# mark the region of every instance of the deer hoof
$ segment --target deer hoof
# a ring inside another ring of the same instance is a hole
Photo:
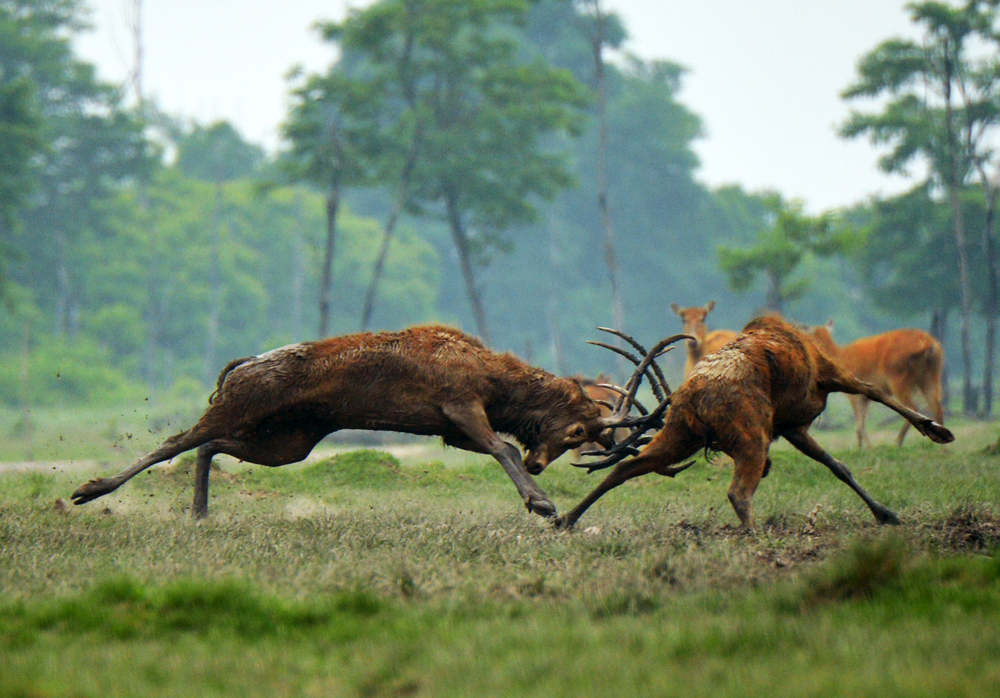
[[[73,492],[71,497],[75,505],[79,505],[84,504],[112,491],[115,487],[110,485],[108,480],[104,478],[95,478],[82,485]]]
[[[539,515],[545,518],[551,518],[556,516],[557,511],[554,504],[550,501],[546,499],[527,499],[525,505],[528,511]]]
[[[873,510],[874,513],[878,522],[883,525],[901,525],[901,521],[895,513],[890,510],[884,508],[881,510]]]
[[[933,421],[929,420],[926,422],[922,423],[920,431],[934,442],[944,444],[954,441],[954,436],[952,432],[943,426]]]
[[[565,515],[554,518],[552,521],[553,526],[556,530],[567,531],[573,528],[573,523],[568,521]]]

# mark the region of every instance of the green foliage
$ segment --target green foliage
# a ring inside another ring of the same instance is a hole
[[[808,254],[823,257],[846,253],[858,246],[858,236],[852,229],[839,226],[829,213],[814,218],[805,214],[802,201],[784,202],[778,194],[771,194],[764,201],[769,213],[769,226],[758,233],[756,244],[748,248],[718,247],[717,252],[721,269],[728,274],[730,286],[738,293],[746,293],[758,276],[765,276],[768,284],[766,308],[783,313],[787,304],[802,297],[811,284],[807,278],[794,279],[793,276]]]
[[[111,353],[91,340],[80,338],[75,341],[55,340],[37,346],[26,356],[15,353],[0,354],[0,402],[10,405],[58,406],[72,404],[118,404],[141,401],[146,394],[145,387],[120,368],[115,368]]]
[[[244,140],[229,122],[217,122],[206,127],[195,124],[189,133],[184,134],[177,146],[177,167],[185,176],[212,182],[222,182],[251,177],[264,160],[265,156],[263,149]]]

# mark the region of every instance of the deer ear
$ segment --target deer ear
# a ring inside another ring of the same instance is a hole
[[[834,326],[834,321],[831,317],[825,324],[825,325],[828,329],[832,329]]]
[[[714,309],[716,302],[712,299],[705,307],[706,313],[710,312]]]
[[[681,310],[680,306],[676,303],[672,303],[671,306],[672,311],[676,314],[680,315],[681,314]]]

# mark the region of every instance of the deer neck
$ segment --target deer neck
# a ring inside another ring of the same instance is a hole
[[[559,378],[538,369],[530,369],[530,374],[515,380],[505,381],[498,385],[494,398],[486,408],[488,418],[495,431],[512,435],[523,445],[534,444],[542,432],[549,416],[563,412],[572,400],[572,388],[577,384],[569,379]]]
[[[687,349],[688,362],[691,367],[704,357],[704,344],[707,333],[707,327],[703,322],[698,325],[690,329],[685,328],[685,333],[695,337],[695,341],[687,341]]]
[[[817,344],[822,351],[832,358],[843,361],[844,356],[844,352],[843,348],[837,345],[831,334],[823,327],[813,332],[813,336]]]

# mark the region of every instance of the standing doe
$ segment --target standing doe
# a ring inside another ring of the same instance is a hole
[[[737,337],[739,333],[726,329],[715,330],[708,333],[706,322],[707,315],[716,307],[714,299],[704,306],[695,306],[687,308],[681,308],[675,302],[671,306],[672,310],[684,321],[683,333],[690,335],[695,339],[687,341],[687,358],[685,364],[684,373],[685,379],[690,374],[696,364],[706,356],[716,352],[723,346]]]
[[[811,334],[823,350],[858,378],[872,384],[896,398],[902,404],[915,410],[914,391],[921,393],[936,421],[943,425],[944,413],[942,402],[942,376],[944,364],[944,353],[940,343],[928,333],[918,329],[899,329],[860,339],[841,347],[836,344],[830,331],[833,323],[829,321],[826,325],[814,327]],[[865,426],[870,400],[865,395],[849,395],[855,417],[858,448],[871,444]],[[910,426],[905,420],[897,438],[897,445],[901,445]]]

